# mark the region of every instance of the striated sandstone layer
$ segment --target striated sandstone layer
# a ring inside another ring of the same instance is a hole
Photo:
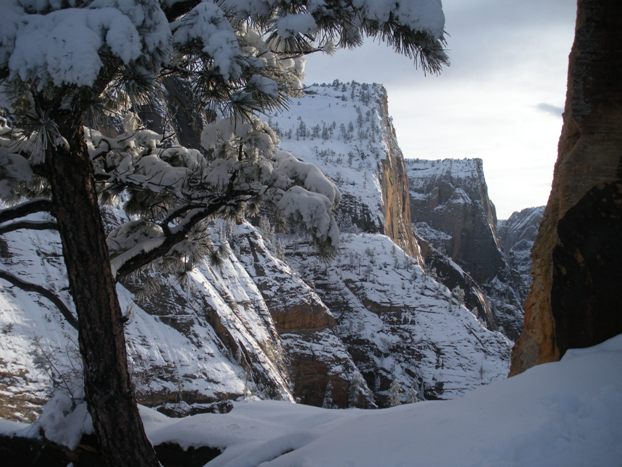
[[[388,150],[387,158],[381,162],[381,175],[380,173],[385,218],[384,233],[412,257],[416,259],[421,267],[424,264],[420,247],[415,237],[412,226],[410,200],[408,188],[409,184],[407,171],[403,155],[397,143],[396,135],[389,116],[386,91],[382,89],[381,109],[384,117],[382,122],[385,141],[387,142]]]
[[[559,359],[569,347],[591,345],[622,331],[619,309],[619,279],[622,275],[622,255],[619,247],[622,180],[622,4],[616,0],[579,0],[574,45],[570,55],[567,93],[563,127],[559,143],[552,190],[533,252],[533,284],[527,301],[524,330],[513,352],[511,374],[519,373],[536,364]]]

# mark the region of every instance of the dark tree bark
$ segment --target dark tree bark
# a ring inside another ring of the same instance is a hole
[[[52,188],[54,209],[61,238],[70,287],[78,315],[80,351],[83,359],[85,395],[99,444],[103,455],[111,466],[151,467],[159,465],[155,453],[145,434],[138,410],[129,375],[122,316],[111,271],[102,220],[98,205],[92,166],[90,162],[79,117],[63,113],[56,118],[60,133],[69,143],[68,147],[59,146],[47,148],[46,171]]]

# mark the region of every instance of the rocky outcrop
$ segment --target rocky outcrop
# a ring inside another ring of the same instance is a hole
[[[622,178],[622,57],[618,51],[622,40],[622,4],[613,0],[600,1],[580,0],[574,42],[571,52],[564,119],[551,193],[533,251],[533,283],[526,304],[525,327],[512,356],[512,374],[518,373],[538,363],[556,360],[570,347],[592,345],[606,338],[622,332],[622,322],[619,311],[619,279],[622,275],[622,254],[619,246]]]
[[[488,331],[464,305],[464,297],[456,295],[425,272],[416,261],[382,234],[344,234],[338,254],[330,264],[317,257],[310,245],[298,242],[289,244],[287,250],[288,260],[308,280],[313,281],[322,300],[333,312],[338,323],[335,332],[344,343],[374,396],[374,403],[382,407],[424,399],[445,399],[457,397],[475,387],[501,377],[506,367],[505,359],[509,355],[510,342],[499,333]]]
[[[419,230],[426,233],[429,228],[442,233],[441,237],[429,236],[431,243],[454,260],[478,281],[483,283],[492,279],[503,264],[503,256],[497,243],[496,226],[497,221],[494,206],[488,197],[482,159],[456,159],[432,160],[410,159],[407,161],[411,203],[411,216]],[[429,237],[423,233],[424,239]]]
[[[292,383],[292,392],[295,399],[303,404],[341,408],[374,406],[373,396],[343,343],[334,332],[336,321],[332,313],[313,289],[285,262],[276,257],[258,230],[249,224],[243,224],[236,227],[234,244],[236,254],[259,289],[281,337],[274,339],[282,342],[285,360]],[[266,232],[266,239],[277,240]]]
[[[544,212],[544,206],[538,207],[526,208],[520,211],[515,212],[506,220],[498,220],[497,229],[500,245],[504,252],[510,252],[516,249],[522,251],[533,244],[537,235],[542,219]]]
[[[451,159],[435,160],[407,159],[412,218],[416,232],[434,248],[424,256],[429,268],[442,271],[450,287],[460,286],[469,298],[469,304],[479,317],[492,329],[499,329],[512,339],[517,338],[521,329],[523,316],[522,303],[525,288],[518,273],[514,270],[500,247],[496,226],[497,222],[494,205],[489,198],[481,159]],[[464,280],[464,270],[477,285],[472,291],[469,282]],[[448,256],[455,264],[441,260],[438,253]],[[484,290],[486,297],[481,299],[478,292]]]

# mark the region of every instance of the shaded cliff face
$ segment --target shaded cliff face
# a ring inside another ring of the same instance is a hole
[[[622,256],[619,248],[622,174],[622,57],[619,52],[619,45],[622,41],[622,5],[615,1],[592,1],[580,0],[579,4],[574,43],[571,51],[564,121],[560,139],[552,189],[533,252],[533,283],[526,304],[525,327],[512,356],[512,373],[518,373],[536,364],[558,359],[569,347],[593,345],[605,338],[622,332],[622,323],[619,312],[619,279],[622,275]]]
[[[518,273],[513,268],[500,247],[496,226],[497,222],[494,206],[488,196],[482,161],[478,159],[455,159],[433,160],[409,159],[406,161],[410,190],[411,216],[418,234],[431,245],[426,256],[427,265],[448,282],[449,287],[460,286],[465,292],[469,305],[491,329],[499,329],[512,339],[517,338],[521,330],[523,315],[522,304],[525,288]],[[442,255],[446,255],[457,264],[442,260]],[[484,292],[486,296],[482,298],[477,290]],[[467,272],[469,281],[465,279]]]
[[[527,208],[518,212],[514,212],[507,220],[501,220],[498,222],[497,229],[501,246],[511,267],[519,273],[521,278],[524,290],[522,294],[525,297],[531,284],[531,254],[533,247],[542,219],[544,212],[544,207],[537,207],[535,208]]]
[[[430,241],[464,268],[478,281],[485,282],[492,279],[503,264],[503,258],[497,242],[496,227],[497,221],[494,206],[488,197],[481,159],[446,159],[438,161],[414,159],[409,159],[407,163],[411,197],[411,217],[425,238],[426,229],[430,228],[445,234],[438,237],[431,236]]]

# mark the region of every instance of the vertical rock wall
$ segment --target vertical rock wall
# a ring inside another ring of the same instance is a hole
[[[397,142],[396,135],[389,116],[386,92],[383,87],[382,92],[381,114],[383,114],[384,136],[388,146],[388,157],[381,162],[381,168],[380,179],[384,204],[385,234],[418,262],[421,267],[424,263],[419,245],[415,237],[412,226],[410,200],[408,185],[408,177],[404,159]]]
[[[574,44],[570,56],[566,103],[552,190],[533,252],[533,284],[527,301],[524,330],[513,352],[511,373],[516,374],[536,364],[556,360],[570,347],[592,345],[607,337],[622,332],[619,299],[619,279],[622,275],[622,253],[620,249],[620,216],[622,209],[622,4],[616,0],[579,0]]]

